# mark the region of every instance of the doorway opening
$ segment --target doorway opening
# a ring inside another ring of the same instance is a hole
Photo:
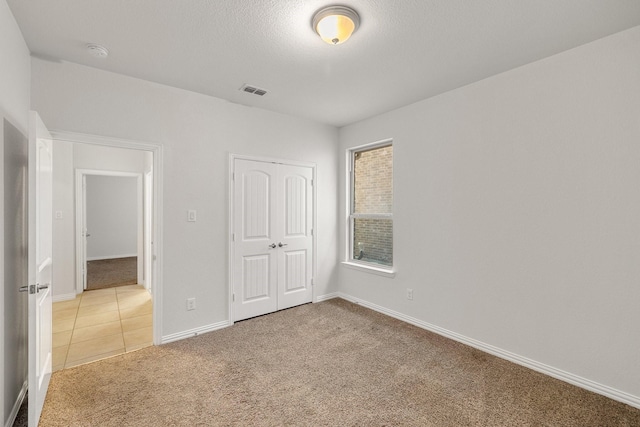
[[[72,218],[73,247],[75,270],[72,299],[62,298],[54,303],[54,323],[59,321],[59,339],[54,350],[54,362],[58,370],[161,343],[161,276],[157,272],[161,271],[161,201],[162,151],[159,145],[59,132],[53,138],[67,148],[65,165],[69,168],[69,185],[72,189],[75,214]],[[90,349],[91,354],[82,354],[82,348]],[[64,325],[66,317],[73,319]]]
[[[76,169],[76,178],[80,183],[81,191],[77,195],[79,208],[83,211],[77,218],[83,246],[79,252],[82,258],[80,269],[82,273],[82,291],[86,291],[138,284],[150,289],[145,276],[144,264],[149,262],[149,251],[145,251],[151,244],[145,242],[145,230],[150,229],[151,211],[144,209],[145,189],[149,192],[149,186],[143,186],[143,174],[111,171]],[[151,240],[148,233],[147,240]]]

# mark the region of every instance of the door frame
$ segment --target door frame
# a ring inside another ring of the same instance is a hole
[[[162,341],[162,315],[163,279],[162,275],[163,267],[163,147],[160,143],[145,142],[93,135],[57,130],[51,131],[53,140],[59,140],[71,142],[137,150],[151,152],[153,156],[153,206],[152,220],[153,252],[151,257],[154,262],[152,268],[151,282],[148,286],[153,290],[153,345],[160,345]]]
[[[76,212],[75,223],[76,245],[76,294],[79,294],[86,290],[87,279],[86,268],[87,261],[86,252],[86,240],[84,227],[86,220],[86,176],[93,176],[118,177],[127,177],[136,178],[136,186],[137,190],[136,203],[136,218],[137,224],[136,229],[137,275],[136,273],[137,281],[141,285],[144,281],[144,260],[148,255],[145,250],[147,245],[145,241],[144,231],[143,196],[143,172],[123,172],[106,170],[84,169],[75,169],[75,190]],[[145,288],[150,288],[145,283]]]
[[[153,226],[153,171],[148,171],[144,173],[143,180],[143,242],[144,246],[143,250],[145,255],[143,266],[144,286],[150,293],[154,293],[151,286],[153,273],[153,261],[152,257],[154,241]]]
[[[229,325],[234,325],[233,308],[233,273],[234,269],[233,258],[233,238],[235,225],[234,222],[234,190],[235,160],[245,160],[268,163],[272,163],[303,167],[308,167],[312,169],[312,198],[313,208],[312,219],[313,223],[312,245],[313,250],[312,261],[312,277],[311,281],[312,291],[312,302],[316,302],[317,261],[317,163],[259,156],[244,155],[229,153],[228,180],[228,273],[228,319]]]

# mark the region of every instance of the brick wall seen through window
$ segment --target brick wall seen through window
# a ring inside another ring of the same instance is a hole
[[[352,257],[353,261],[362,261],[390,266],[393,262],[393,226],[392,217],[393,191],[393,149],[390,145],[353,153],[353,186],[351,220],[352,228],[352,244],[353,250]]]

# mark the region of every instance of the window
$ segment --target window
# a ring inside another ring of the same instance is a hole
[[[390,270],[393,264],[393,148],[390,141],[357,148],[349,151],[350,163],[350,177],[351,183],[349,221],[349,262]]]

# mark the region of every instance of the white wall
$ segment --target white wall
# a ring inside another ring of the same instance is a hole
[[[228,320],[228,260],[227,249],[228,227],[228,153],[247,154],[313,162],[318,164],[318,266],[316,296],[337,291],[336,269],[337,253],[337,130],[333,127],[263,110],[230,103],[223,100],[69,63],[55,63],[33,59],[32,104],[50,128],[126,139],[161,143],[164,147],[164,257],[162,305],[164,336],[216,324]],[[186,312],[186,298],[196,297],[197,310]],[[186,222],[188,209],[197,209],[197,223]]]
[[[76,294],[75,287],[75,200],[74,196],[75,176],[73,163],[74,143],[55,140],[53,144],[53,208],[54,212],[53,227],[53,250],[52,293],[54,300],[74,298]],[[56,217],[55,212],[61,213],[61,217]]]
[[[640,303],[640,121],[640,26],[618,34],[444,94],[341,129],[340,136],[342,154],[346,148],[390,137],[394,138],[394,228],[396,276],[393,280],[340,267],[341,292],[416,319],[627,393],[640,405]],[[345,213],[345,179],[341,178],[341,210]],[[414,288],[414,301],[405,300],[406,288]],[[341,225],[341,241],[345,233],[344,220]]]
[[[55,140],[54,145],[53,196],[54,212],[58,211],[62,212],[62,218],[55,218],[53,224],[54,243],[53,260],[53,294],[54,300],[60,300],[72,298],[76,295],[76,276],[75,215],[75,169],[85,169],[101,171],[109,171],[133,173],[142,173],[148,169],[148,152],[120,148],[99,146]]]
[[[13,226],[11,217],[5,217],[4,167],[0,175],[0,188],[3,194],[0,198],[0,224],[4,224],[0,229],[0,239],[3,243],[0,247],[0,276],[2,280],[2,289],[0,293],[0,308],[3,318],[0,331],[0,419],[3,425],[9,421],[27,375],[27,353],[26,306],[27,298],[24,293],[18,293],[17,289],[21,284],[15,283],[18,277],[8,277],[7,271],[15,271],[14,266],[5,265],[5,260],[12,257],[11,252],[17,252],[21,249],[9,244],[5,239],[4,228]],[[5,143],[15,143],[14,136],[23,138],[27,136],[30,89],[30,60],[29,51],[6,1],[0,0],[0,119],[0,164],[4,165],[4,151]],[[12,140],[5,140],[5,135],[11,136]]]
[[[86,179],[86,211],[87,229],[91,236],[87,238],[87,260],[93,260],[137,256],[138,246],[137,238],[138,230],[138,181],[136,177],[89,175]]]
[[[78,143],[73,144],[73,163],[75,169],[82,169],[99,170],[121,172],[144,173],[147,161],[146,157],[148,153],[143,151]]]

